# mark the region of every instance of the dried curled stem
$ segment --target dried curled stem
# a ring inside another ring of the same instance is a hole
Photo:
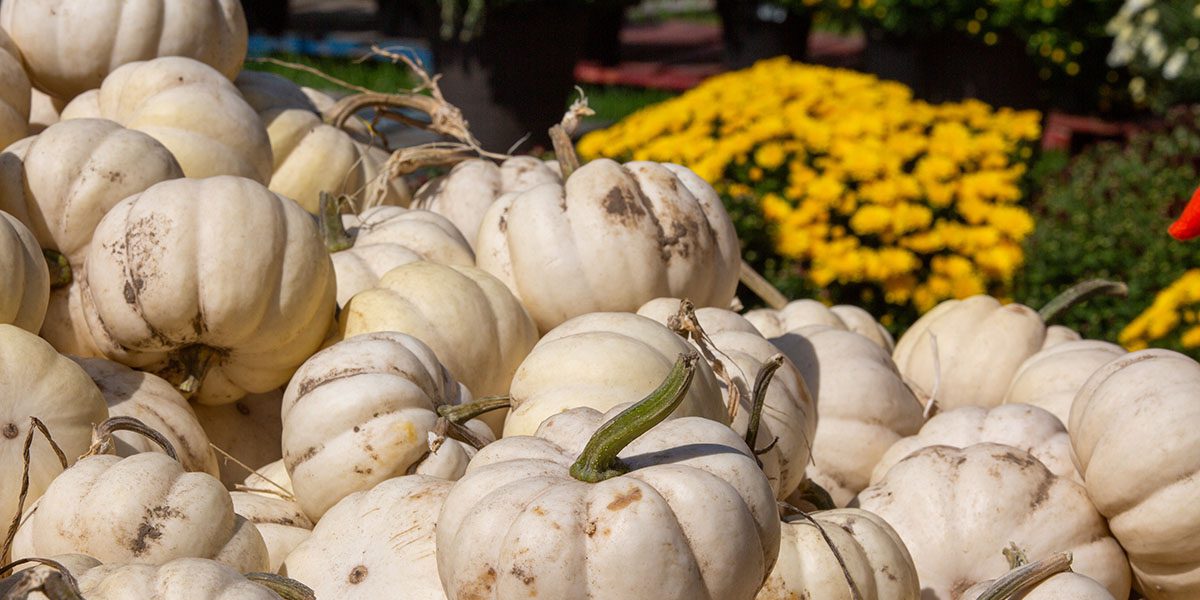
[[[731,422],[736,417],[742,398],[742,387],[748,384],[748,377],[727,354],[720,350],[700,324],[692,300],[682,299],[677,314],[668,318],[667,326],[679,335],[692,341],[717,377],[725,384],[728,391],[727,408]],[[717,354],[724,356],[739,372],[743,386],[739,385]]]
[[[16,574],[13,578],[0,583],[0,594],[5,598],[25,598],[35,592],[40,592],[47,598],[54,600],[82,600],[82,595],[76,579],[64,565],[54,560],[37,557],[22,558],[0,567],[0,575],[22,564],[37,563],[50,567],[50,569],[28,569]]]
[[[7,556],[23,517],[24,507],[28,494],[30,482],[30,473],[31,449],[34,432],[40,432],[50,445],[58,458],[62,468],[65,472],[69,465],[66,455],[54,440],[44,423],[36,417],[30,416],[30,426],[25,438],[22,451],[23,466],[21,484],[18,498],[17,509],[11,522],[3,545],[0,549],[0,557]],[[1,577],[12,565],[0,570]]]
[[[141,435],[152,441],[157,445],[172,459],[179,461],[176,451],[170,441],[164,436],[138,419],[126,416],[118,416],[109,418],[93,428],[93,441],[90,448],[84,456],[93,456],[107,453],[112,447],[112,435],[118,431],[130,431]]]

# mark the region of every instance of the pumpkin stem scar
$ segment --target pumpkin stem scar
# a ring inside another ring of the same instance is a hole
[[[40,432],[50,445],[56,454],[64,471],[68,468],[69,464],[65,454],[52,437],[49,431],[42,421],[36,417],[30,416],[30,422],[31,426],[24,440],[22,453],[23,463],[22,477],[17,507],[2,547],[0,547],[0,557],[8,556],[12,544],[24,513],[24,505],[27,498],[30,482],[30,475],[31,447],[35,430]],[[19,562],[0,569],[0,577]]]
[[[169,372],[161,375],[173,384],[185,397],[189,398],[202,386],[203,381],[211,367],[214,359],[219,355],[218,351],[207,346],[198,344],[181,348],[172,359],[175,368]]]
[[[995,581],[979,596],[978,600],[1006,600],[1028,590],[1051,576],[1070,570],[1072,555],[1068,552],[1055,554],[1045,559],[1024,565],[1011,571]]]
[[[353,240],[346,230],[341,218],[340,201],[327,191],[321,191],[319,195],[319,223],[325,246],[330,253],[334,253],[348,249],[353,246]]]
[[[118,431],[129,431],[137,433],[158,444],[171,459],[178,460],[176,452],[172,444],[160,433],[136,418],[125,416],[117,416],[108,419],[96,426],[93,432],[93,442],[85,456],[91,456],[106,453],[112,444],[112,434]]]
[[[739,281],[767,304],[771,309],[781,310],[789,303],[786,296],[744,259],[741,259]]]
[[[760,427],[763,408],[765,404],[766,392],[776,371],[782,366],[784,358],[781,354],[776,354],[763,364],[756,377],[752,394],[752,405],[745,440],[751,452],[755,454],[757,460],[757,438]],[[761,468],[761,460],[758,464]]]
[[[36,557],[20,559],[0,567],[0,575],[17,566],[28,563],[35,562],[51,567],[51,571],[40,571],[33,569],[27,569],[13,576],[6,585],[0,585],[8,598],[23,598],[34,592],[40,592],[51,600],[84,600],[78,586],[76,579],[64,565],[54,560]]]
[[[62,288],[73,282],[73,276],[70,264],[66,256],[57,251],[49,249],[43,249],[42,251],[49,270],[51,287],[52,290]]]
[[[1039,313],[1044,322],[1048,323],[1060,316],[1072,307],[1095,295],[1104,295],[1122,297],[1128,296],[1128,286],[1122,282],[1099,279],[1091,279],[1077,283],[1061,293],[1041,308]]]
[[[316,600],[315,592],[310,588],[297,580],[271,573],[254,572],[245,574],[246,579],[266,587],[279,596],[284,600]]]
[[[699,358],[697,353],[691,352],[679,357],[664,381],[644,399],[629,407],[603,425],[594,433],[570,470],[570,475],[581,482],[596,483],[627,473],[629,468],[616,458],[620,451],[633,441],[660,423],[680,405],[692,381]]]

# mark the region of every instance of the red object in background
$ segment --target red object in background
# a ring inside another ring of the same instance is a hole
[[[1200,236],[1200,188],[1198,188],[1186,206],[1178,219],[1169,227],[1168,231],[1173,238],[1182,241],[1186,241]]]

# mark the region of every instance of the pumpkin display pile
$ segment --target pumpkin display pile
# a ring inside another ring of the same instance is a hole
[[[1120,293],[1120,284],[1087,281],[1040,310],[983,296],[944,301],[896,338],[864,309],[800,299],[742,313],[735,295],[740,277],[758,287],[739,255],[738,236],[717,192],[694,171],[667,162],[578,161],[569,138],[587,104],[578,102],[552,131],[554,160],[482,152],[459,112],[415,64],[425,90],[335,99],[282,78],[240,71],[248,40],[238,0],[5,0],[0,12],[0,537],[0,598],[124,598],[513,600],[518,599],[900,600],[1200,598],[1200,363],[1155,348],[1132,353],[1048,324],[1061,310],[1093,293]],[[448,141],[387,152],[363,123],[369,108],[448,137]],[[61,120],[37,131],[28,121],[33,90],[50,96]],[[411,190],[406,175],[436,164],[442,174]]]

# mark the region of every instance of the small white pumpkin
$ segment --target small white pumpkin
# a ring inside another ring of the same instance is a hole
[[[43,422],[71,463],[90,446],[92,427],[109,417],[103,396],[86,372],[34,334],[11,325],[0,324],[0,520],[6,523],[16,514],[23,467],[23,445],[31,426],[30,417],[35,416]],[[63,470],[59,460],[46,440],[35,433],[31,449],[27,506],[38,498]]]
[[[78,97],[65,107],[61,116],[63,120],[88,117],[110,119],[127,128],[144,132],[162,143],[175,157],[186,175],[191,178],[231,175],[249,178],[264,184],[271,180],[273,160],[270,141],[262,121],[227,78],[203,63],[185,57],[165,57],[152,60],[125,64],[108,75],[98,90]]]
[[[171,444],[185,470],[205,473],[219,478],[219,468],[216,454],[209,445],[209,441],[192,408],[173,386],[157,376],[137,371],[105,359],[72,358],[94,381],[104,396],[111,417],[123,416],[135,418],[164,436]],[[141,452],[162,452],[162,448],[140,434],[122,431],[113,434],[116,456],[126,457]]]
[[[705,418],[683,417],[659,423],[681,399],[687,384],[687,363],[699,357],[678,360],[663,386],[614,421],[591,408],[574,409],[549,418],[535,436],[507,437],[487,446],[474,457],[465,476],[450,490],[437,521],[437,563],[444,590],[450,600],[483,599],[506,600],[531,597],[613,599],[637,598],[751,600],[761,587],[779,552],[780,524],[772,490],[744,442],[729,427]],[[610,471],[618,454],[624,470]],[[641,425],[631,428],[630,417]]]
[[[40,329],[46,314],[50,292],[50,276],[46,261],[32,232],[16,218],[0,210],[0,324],[11,324],[34,333]]]
[[[1036,458],[1051,472],[1060,477],[1083,483],[1072,460],[1070,440],[1064,425],[1048,411],[1026,404],[1004,404],[990,409],[970,406],[939,413],[923,425],[918,433],[895,442],[880,458],[871,475],[871,484],[877,483],[885,477],[889,469],[917,450],[932,446],[944,446],[963,448],[980,443],[1004,444],[1027,452]]]
[[[516,370],[510,389],[511,408],[504,424],[504,437],[533,434],[547,418],[572,408],[585,407],[606,411],[620,404],[637,401],[653,390],[670,371],[677,356],[692,351],[691,346],[681,337],[654,320],[631,313],[592,313],[573,318],[550,331],[541,339]],[[682,403],[676,411],[675,416],[699,416],[727,423],[730,418],[718,382],[707,364],[700,364]]]
[[[57,123],[60,119],[59,111],[65,104],[57,101],[38,89],[34,88],[31,95],[31,103],[29,121],[29,134],[34,135],[39,134],[51,125]]]
[[[461,162],[454,166],[448,174],[432,179],[421,187],[413,196],[413,207],[431,211],[446,217],[461,231],[473,248],[484,216],[493,203],[504,194],[524,191],[538,185],[549,183],[561,185],[562,179],[555,163],[549,163],[530,156],[517,156],[505,160],[498,165],[491,161],[482,159],[472,159]]]
[[[1022,403],[1040,407],[1052,413],[1065,424],[1070,420],[1071,407],[1076,394],[1090,376],[1103,365],[1125,354],[1125,349],[1112,343],[1096,340],[1062,341],[1050,347],[1045,347],[1022,363],[1013,378],[1004,399],[1004,403]]]
[[[325,513],[308,538],[288,554],[285,567],[288,575],[312,588],[318,598],[369,599],[389,597],[402,590],[405,600],[446,600],[438,574],[435,543],[435,526],[440,511],[452,484],[442,479],[423,475],[410,475],[387,480],[366,491],[355,492],[342,499]]]
[[[283,388],[264,393],[249,395],[233,403],[219,406],[193,405],[197,417],[208,436],[211,444],[220,449],[217,453],[222,483],[231,489],[249,475],[247,469],[258,470],[275,482],[285,486],[290,493],[290,481],[282,464],[282,430],[281,411]],[[255,480],[253,487],[275,488],[269,484],[260,486],[261,481]],[[277,475],[282,469],[283,477]]]
[[[278,573],[286,557],[311,534],[313,524],[294,500],[275,495],[260,494],[238,491],[234,491],[230,493],[235,513],[253,523],[262,536],[268,552],[269,562],[269,572]]]
[[[294,498],[294,490],[284,462],[282,458],[255,468],[254,472],[247,476],[238,489],[248,493],[264,495],[271,497],[285,496]]]
[[[899,535],[879,516],[860,509],[837,509],[810,513],[811,520],[798,515],[783,519],[779,558],[755,600],[794,600],[798,599],[845,600],[920,600],[921,594],[915,565]]]
[[[377,332],[351,337],[316,353],[299,368],[287,388],[282,404],[283,456],[296,497],[303,510],[314,522],[345,495],[370,489],[382,481],[412,472],[454,479],[460,477],[475,449],[455,439],[444,439],[436,454],[431,453],[430,437],[439,418],[437,408],[469,402],[470,394],[448,373],[428,346],[410,335],[392,332]],[[487,441],[492,440],[491,430],[479,420],[463,424]]]
[[[248,579],[236,570],[222,563],[201,558],[178,558],[160,565],[132,564],[108,564],[95,567],[79,576],[78,581],[82,594],[89,600],[156,600],[170,598],[193,600],[279,600],[280,595],[263,585]]]
[[[823,325],[835,329],[852,331],[866,337],[888,352],[892,351],[894,344],[891,334],[868,313],[861,308],[849,305],[836,305],[831,307],[812,299],[801,299],[790,302],[780,310],[762,308],[747,312],[745,316],[752,323],[768,338],[775,338],[811,325]]]
[[[829,492],[836,505],[845,506],[855,495],[869,484],[872,470],[890,446],[903,437],[915,434],[924,422],[923,407],[902,379],[886,351],[876,343],[856,333],[819,325],[808,325],[770,340],[794,362],[815,397],[820,416],[812,443],[812,464],[808,470],[808,477]]]
[[[1010,569],[1001,551],[1014,543],[1033,561],[1058,552],[1071,552],[1075,571],[1098,580],[1117,598],[1128,598],[1130,587],[1129,564],[1122,549],[1080,484],[1054,475],[1034,457],[1021,450],[1004,445],[984,443],[960,449],[937,445],[916,451],[890,469],[884,479],[863,491],[856,499],[859,507],[881,516],[896,530],[911,554],[922,585],[923,600],[957,600],[966,589],[979,582],[1002,576]]]
[[[99,87],[108,74],[124,64],[164,56],[187,56],[206,63],[232,79],[241,68],[248,44],[247,26],[240,2],[236,0],[146,0],[135,2],[116,0],[6,0],[0,12],[0,24],[20,47],[34,84],[49,95],[68,100],[85,91]]]
[[[395,331],[412,335],[430,347],[453,377],[464,384],[477,397],[506,394],[516,370],[537,341],[536,326],[522,305],[500,281],[483,271],[472,267],[449,266],[425,261],[419,261],[398,267],[387,273],[374,288],[359,293],[348,302],[339,316],[339,336],[343,339],[362,333],[381,331]],[[505,416],[501,410],[482,418],[498,432]]]
[[[31,106],[31,85],[23,66],[21,54],[14,42],[4,30],[0,29],[0,149],[28,135]]]
[[[94,338],[106,337],[101,349],[114,360],[159,374],[203,404],[230,403],[250,392],[267,392],[287,382],[294,370],[320,346],[332,323],[335,293],[332,264],[310,215],[292,201],[280,197],[253,181],[233,176],[204,179],[180,179],[160,183],[119,203],[100,222],[86,260],[86,281],[82,291],[85,312]]]
[[[110,455],[85,456],[53,481],[22,528],[30,528],[30,547],[14,543],[13,558],[81,552],[107,564],[137,563],[160,564],[183,557],[209,558],[229,565],[243,573],[268,569],[268,551],[261,536],[253,524],[235,514],[230,496],[218,480],[207,474],[185,472],[177,461],[164,454],[147,452],[124,458]]]
[[[1200,490],[1200,403],[1196,394],[1200,386],[1200,364],[1185,355],[1159,348],[1122,355],[1096,370],[1079,391],[1072,405],[1069,428],[1074,454],[1088,492],[1100,512],[1107,517],[1114,535],[1129,554],[1138,589],[1150,600],[1196,598],[1200,593],[1200,509],[1194,501]]]
[[[1116,600],[1109,590],[1092,578],[1077,573],[1067,572],[1054,575],[1016,595],[1010,596],[1014,600]],[[960,596],[960,600],[978,600],[994,581],[988,580],[972,586]]]
[[[1052,325],[1047,327],[1045,339],[1043,343],[1042,350],[1046,349],[1064,342],[1077,341],[1084,339],[1079,333],[1068,327],[1060,325]]]
[[[699,306],[728,307],[735,293],[740,269],[739,245],[732,223],[713,187],[691,171],[678,165],[641,162],[622,164],[600,158],[572,172],[562,185],[545,184],[497,199],[485,216],[475,240],[478,266],[502,280],[525,305],[543,333],[573,317],[591,312],[633,311],[652,298],[665,297],[689,298]]]

